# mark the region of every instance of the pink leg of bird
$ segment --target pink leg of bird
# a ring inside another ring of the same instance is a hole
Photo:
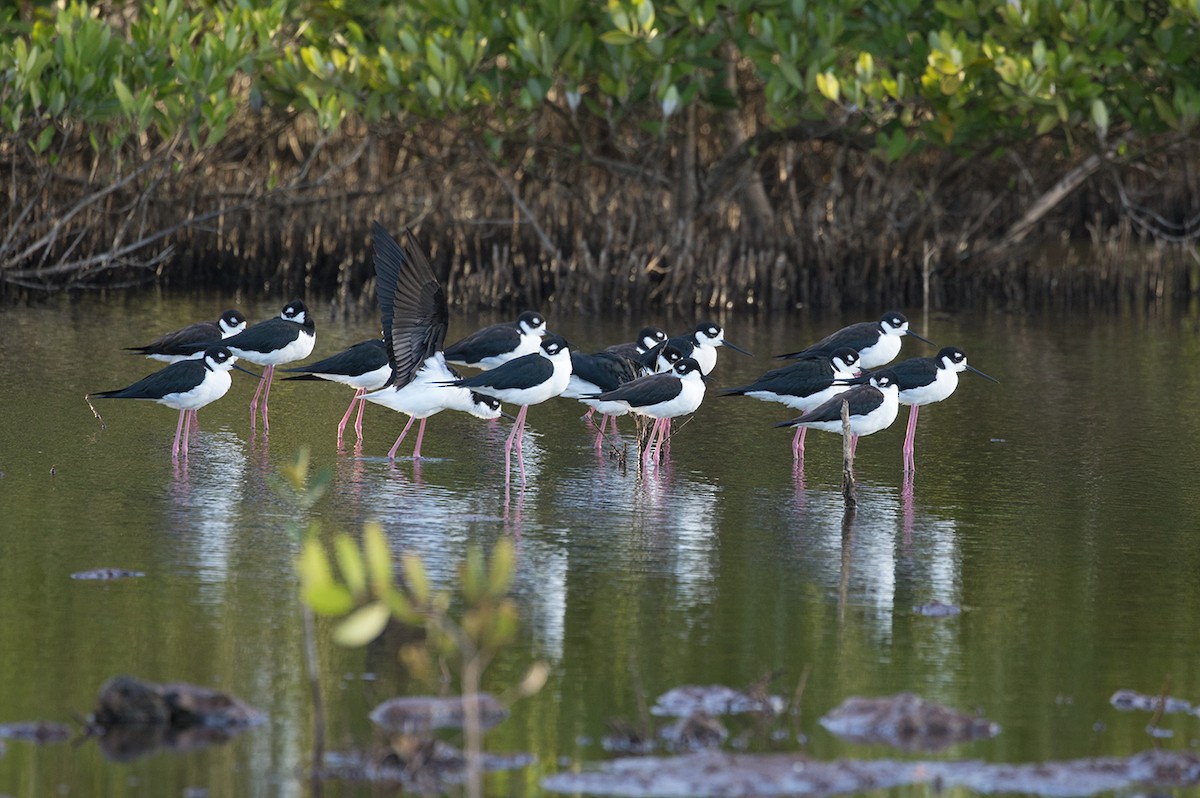
[[[855,457],[858,440],[859,435],[851,433],[850,449],[851,455]]]
[[[911,405],[910,410],[903,448],[904,470],[915,470],[915,434],[919,409],[919,405]]]
[[[521,430],[516,443],[517,459],[523,487],[526,485],[526,474],[523,459],[523,438],[525,426],[525,418],[522,413],[520,424]]]
[[[654,443],[659,427],[659,419],[654,419],[651,429],[651,431],[646,441],[646,445],[642,455],[647,462],[651,459]]]
[[[172,448],[173,459],[177,459],[179,452],[182,436],[183,429],[187,414],[187,410],[180,410],[179,420],[177,425],[177,429]]]
[[[268,372],[265,367],[254,395],[252,399],[250,407],[251,411],[251,430],[254,431],[256,426],[258,402],[264,386],[268,381]]]
[[[527,410],[527,405],[522,405],[513,424],[513,428],[506,441],[505,452],[506,476],[506,485],[508,484],[510,476],[511,451],[515,440],[519,441],[519,437]]]
[[[419,460],[421,456],[420,453],[424,430],[427,419],[426,418],[422,418],[419,425],[416,444],[414,449],[413,456],[414,460]]]
[[[653,450],[653,458],[656,464],[661,463],[663,456],[665,442],[669,433],[669,429],[670,419],[666,418],[656,419],[652,432],[650,443]],[[657,444],[654,443],[657,437]]]
[[[365,406],[365,399],[360,397],[365,394],[365,389],[360,389],[359,408],[355,424],[355,428],[357,439],[360,443],[363,439],[362,424],[363,414]]]
[[[617,415],[613,415],[608,417],[611,419],[611,425],[612,431],[614,435],[620,435],[619,430],[617,424]]]
[[[415,420],[415,417],[410,416],[408,423],[405,426],[402,432],[391,449],[389,450],[388,455],[389,460],[394,460],[398,449],[401,443],[411,427]]]
[[[582,418],[586,422],[590,425],[594,425],[594,422],[592,421],[593,417],[596,412],[596,408],[589,408]],[[604,416],[602,415],[601,421],[604,422]]]
[[[261,409],[264,432],[269,432],[268,403],[274,369],[274,365],[269,365],[265,367],[263,377],[266,383],[262,398],[262,405]]]
[[[196,409],[185,411],[189,418],[184,423],[182,451],[186,458],[190,447],[190,434],[191,428],[195,419]]]
[[[343,437],[344,429],[347,424],[364,389],[357,389],[347,410],[338,425],[337,430],[337,440],[340,445]]]
[[[805,449],[804,447],[807,427],[799,426],[793,440],[792,445],[794,460],[802,460],[804,455]]]
[[[598,450],[602,448],[605,427],[607,423],[607,416],[602,415],[600,427],[599,427],[594,444],[594,448]]]

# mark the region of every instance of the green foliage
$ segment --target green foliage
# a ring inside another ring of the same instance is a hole
[[[470,549],[461,570],[460,581],[465,608],[459,621],[450,617],[451,594],[432,589],[420,557],[407,553],[400,558],[403,580],[394,579],[392,554],[379,524],[366,524],[360,545],[350,536],[342,533],[333,538],[332,557],[315,533],[306,537],[297,565],[303,599],[316,613],[340,619],[332,634],[337,643],[347,646],[363,646],[378,637],[391,619],[424,629],[425,644],[401,652],[408,665],[419,674],[433,674],[433,658],[454,662],[475,662],[478,668],[512,640],[517,626],[516,605],[507,595],[515,570],[515,551],[510,541],[502,540],[495,545],[489,562],[478,549]]]
[[[152,131],[164,140],[184,131],[196,149],[219,142],[240,110],[260,103],[313,114],[323,130],[335,130],[350,114],[372,121],[403,116],[476,118],[494,129],[517,131],[547,101],[617,123],[626,118],[642,123],[696,102],[716,110],[759,104],[772,126],[822,119],[874,136],[879,154],[891,161],[928,146],[982,150],[1051,133],[1104,135],[1115,126],[1145,132],[1189,129],[1200,112],[1200,7],[1190,0],[1172,0],[1151,17],[1142,3],[1088,3],[1081,0],[890,0],[883,2],[816,0],[672,0],[541,0],[516,6],[497,0],[426,0],[330,4],[316,0],[274,0],[268,4],[227,1],[143,0],[125,23],[76,0],[56,10],[39,9],[32,21],[0,14],[1,124],[12,133],[22,132],[39,154],[54,143],[50,130],[79,122],[104,128],[100,148]],[[725,76],[739,58],[739,96],[730,95]]]
[[[237,94],[235,77],[252,74],[272,59],[288,3],[281,0],[268,4],[204,5],[178,0],[146,0],[124,29],[103,17],[95,6],[75,1],[26,25],[9,19],[0,49],[0,71],[6,78],[0,91],[0,125],[10,133],[37,131],[31,146],[40,154],[50,146],[56,128],[82,123],[92,132],[102,131],[105,138],[91,137],[93,149],[116,149],[130,138],[137,139],[151,131],[163,141],[184,133],[196,150],[220,142],[245,99]]]

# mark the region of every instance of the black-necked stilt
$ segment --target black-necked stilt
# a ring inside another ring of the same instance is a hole
[[[189,442],[190,418],[195,416],[195,411],[224,396],[231,384],[230,368],[246,371],[235,365],[236,357],[224,346],[213,345],[204,350],[200,358],[177,361],[123,389],[100,392],[91,395],[99,398],[118,399],[148,399],[180,411],[179,419],[172,449],[173,459],[178,457],[181,446],[186,457]]]
[[[387,347],[382,339],[370,339],[356,344],[341,352],[306,366],[282,369],[287,372],[300,375],[284,378],[288,380],[325,380],[347,385],[355,389],[354,397],[337,428],[337,443],[341,444],[345,427],[357,404],[358,413],[355,423],[357,439],[362,440],[363,397],[366,392],[378,390],[387,384],[392,374],[392,367],[389,362]]]
[[[696,348],[692,334],[684,336],[675,336],[651,348],[638,357],[638,361],[642,374],[665,373],[670,372],[678,361],[692,356]]]
[[[522,486],[526,483],[521,442],[528,406],[538,404],[561,394],[569,383],[571,372],[571,359],[568,344],[561,336],[551,334],[545,337],[538,352],[511,360],[485,372],[449,383],[453,386],[470,389],[508,403],[521,405],[513,429],[506,443],[506,482],[509,477],[511,451],[515,440],[517,446],[517,457],[522,479]]]
[[[706,321],[698,324],[692,334],[695,348],[691,355],[699,364],[702,374],[706,376],[712,372],[716,364],[718,347],[725,346],[747,356],[752,355],[748,351],[725,339],[723,328],[714,322]]]
[[[841,415],[843,402],[849,402],[849,425],[852,436],[851,447],[855,446],[858,437],[869,435],[887,428],[894,422],[898,412],[898,386],[895,374],[889,369],[883,369],[869,374],[869,384],[854,386],[842,393],[834,396],[801,416],[775,425],[779,427],[804,426],[841,434],[844,428]]]
[[[623,357],[635,361],[644,353],[667,340],[667,334],[660,328],[653,326],[646,326],[638,333],[637,341],[612,345],[603,350]]]
[[[607,350],[590,355],[576,352],[571,353],[572,369],[567,388],[561,394],[562,398],[575,399],[589,407],[587,418],[597,411],[602,415],[595,443],[596,449],[602,446],[604,431],[611,417],[613,430],[616,434],[616,417],[627,412],[628,408],[621,404],[603,402],[595,398],[598,394],[612,390],[638,377],[639,373],[637,365],[625,356]]]
[[[850,385],[845,382],[856,377],[859,358],[857,351],[843,346],[830,354],[812,354],[786,366],[769,371],[749,385],[728,389],[721,392],[726,396],[744,395],[764,401],[777,402],[801,412],[811,411],[829,399],[849,389]],[[798,426],[792,443],[794,458],[798,460],[803,457],[806,426]]]
[[[503,415],[499,400],[461,388],[447,386],[445,382],[460,379],[460,375],[445,364],[441,351],[428,358],[412,380],[402,387],[389,386],[363,396],[365,400],[411,416],[388,453],[388,459],[395,459],[399,447],[415,420],[420,420],[413,458],[420,459],[425,423],[428,418],[444,410],[457,410],[484,419],[495,419]]]
[[[674,345],[696,360],[705,376],[712,372],[717,360],[717,347],[726,346],[742,354],[751,355],[748,351],[725,339],[723,328],[714,322],[705,321],[697,324],[693,331],[685,335],[669,339],[662,346],[669,344]],[[664,366],[669,369],[671,364],[664,364],[656,360],[654,368],[658,369]],[[690,352],[678,339],[684,339],[692,345]],[[658,352],[651,349],[657,359]]]
[[[419,460],[426,419],[442,410],[453,409],[491,420],[501,415],[499,401],[461,389],[445,387],[443,382],[458,379],[459,375],[447,366],[441,349],[448,324],[448,308],[445,295],[425,255],[411,231],[407,231],[407,246],[403,247],[377,222],[372,222],[374,258],[377,279],[376,291],[389,359],[393,365],[392,378],[384,388],[364,395],[363,399],[409,415],[410,419],[387,455],[392,460],[415,419],[421,420],[413,456]]]
[[[892,310],[882,315],[879,321],[858,323],[843,328],[801,351],[777,356],[782,359],[794,359],[815,353],[831,354],[836,348],[849,347],[858,352],[860,359],[859,366],[864,369],[872,369],[890,363],[898,354],[901,347],[901,339],[905,334],[933,346],[932,342],[909,329],[909,322],[903,314]]]
[[[920,406],[939,402],[949,397],[957,389],[959,372],[967,370],[994,382],[998,380],[967,364],[965,353],[952,345],[941,349],[935,357],[912,358],[891,366],[888,370],[894,373],[899,390],[898,402],[910,406],[908,423],[903,448],[904,470],[915,470],[915,431]]]
[[[630,412],[654,418],[655,422],[646,445],[645,453],[649,455],[657,436],[659,456],[666,437],[670,419],[695,412],[702,402],[705,392],[704,376],[697,360],[688,356],[677,362],[671,372],[644,376],[595,397],[602,402],[624,403]]]
[[[283,307],[280,316],[260,322],[220,342],[239,358],[264,367],[263,373],[251,403],[251,429],[254,430],[256,410],[261,393],[262,399],[262,418],[265,431],[269,431],[268,404],[271,382],[275,366],[300,360],[311,354],[315,344],[315,324],[303,302],[296,299]]]
[[[135,347],[125,347],[126,351],[134,352],[156,360],[172,363],[186,359],[199,358],[204,350],[197,350],[195,346],[218,342],[245,329],[247,325],[246,317],[235,308],[223,312],[216,322],[198,322],[165,334],[146,345]]]
[[[515,322],[506,322],[485,327],[446,347],[445,356],[448,363],[489,370],[513,359],[538,352],[541,342],[540,338],[546,334],[546,322],[542,315],[534,311],[524,311]]]

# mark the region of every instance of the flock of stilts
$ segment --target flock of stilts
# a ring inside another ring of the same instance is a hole
[[[411,417],[387,456],[393,459],[415,420],[421,420],[412,457],[420,458],[426,418],[449,408],[490,420],[502,416],[501,403],[520,406],[505,447],[507,481],[514,447],[523,485],[525,478],[521,441],[528,407],[558,396],[576,399],[588,406],[587,420],[600,413],[595,446],[602,447],[609,422],[616,434],[616,417],[631,413],[654,420],[647,436],[639,436],[645,459],[658,461],[669,438],[671,420],[697,411],[706,393],[705,377],[715,368],[718,346],[750,354],[726,339],[720,325],[702,321],[692,332],[671,339],[658,327],[644,327],[635,342],[615,345],[594,354],[575,353],[561,336],[548,333],[544,316],[528,310],[514,322],[488,326],[445,348],[449,316],[446,295],[410,230],[402,246],[375,222],[373,232],[376,289],[384,338],[365,341],[315,363],[283,370],[297,374],[286,379],[323,379],[354,387],[356,393],[337,428],[339,446],[357,404],[356,435],[361,441],[363,406],[371,401]],[[963,369],[996,381],[966,363],[966,354],[954,347],[943,347],[935,357],[913,358],[879,370],[898,355],[905,334],[932,343],[911,331],[903,314],[889,311],[878,321],[851,325],[801,350],[778,357],[795,361],[766,373],[753,383],[722,392],[784,404],[802,414],[775,426],[798,428],[792,444],[795,459],[802,459],[807,428],[843,433],[843,402],[853,440],[889,427],[897,417],[899,404],[911,405],[903,451],[905,471],[914,467],[914,436],[919,406],[944,400],[954,392]],[[196,411],[226,394],[231,384],[230,370],[239,358],[264,367],[250,407],[252,433],[261,407],[262,428],[269,431],[268,400],[275,367],[307,358],[315,346],[315,325],[303,301],[292,301],[274,318],[250,326],[238,310],[225,311],[216,323],[197,323],[130,350],[171,364],[124,389],[97,393],[93,397],[150,399],[180,411],[172,453],[186,457]],[[463,378],[450,364],[480,369],[479,373]]]

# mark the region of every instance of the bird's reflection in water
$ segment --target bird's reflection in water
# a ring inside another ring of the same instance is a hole
[[[572,472],[559,482],[553,498],[555,516],[566,519],[586,519],[586,523],[574,523],[571,528],[573,567],[583,569],[594,567],[610,568],[618,563],[630,573],[645,572],[670,579],[678,608],[694,608],[707,605],[712,597],[715,575],[715,551],[720,520],[717,514],[719,488],[689,475],[680,475],[668,458],[660,464],[639,475],[633,466],[623,471],[617,462]]]
[[[860,481],[857,486],[857,511],[848,517],[840,488],[803,488],[793,473],[796,489],[791,502],[776,504],[766,495],[752,506],[751,514],[770,526],[778,525],[791,544],[778,547],[778,554],[796,578],[824,585],[843,611],[847,605],[861,610],[877,642],[891,641],[894,615],[912,613],[912,606],[934,599],[956,604],[961,601],[961,562],[956,521],[939,513],[935,508],[923,508],[910,473],[899,487]]]
[[[247,481],[248,462],[244,442],[230,430],[204,433],[194,444],[187,462],[178,470],[170,486],[166,517],[179,541],[178,556],[195,571],[201,585],[202,598],[211,603],[221,602],[230,571],[230,557],[236,541],[236,534]]]

